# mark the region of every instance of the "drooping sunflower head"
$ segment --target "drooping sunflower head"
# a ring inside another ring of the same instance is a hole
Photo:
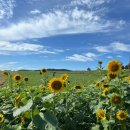
[[[15,106],[18,107],[21,100],[21,95],[19,95],[15,97]]]
[[[84,87],[80,85],[76,85],[75,88],[76,90],[80,90],[84,88]]]
[[[100,83],[98,82],[96,82],[95,85],[97,88],[100,87]]]
[[[4,75],[7,76],[9,75],[9,72],[5,71],[1,73]]]
[[[15,85],[18,86],[21,84],[19,82],[15,82]]]
[[[102,61],[98,61],[98,63],[100,66],[103,62]]]
[[[115,79],[117,76],[117,74],[109,73],[108,72],[107,76],[109,80]]]
[[[109,85],[107,83],[103,82],[102,84],[102,88],[103,90],[109,87]]]
[[[47,73],[47,69],[44,69],[40,70],[41,74],[43,74]]]
[[[106,118],[105,111],[102,109],[98,109],[96,113],[97,121],[100,119],[105,120],[106,120]]]
[[[40,88],[42,92],[45,92],[46,88],[45,86],[41,86]]]
[[[24,126],[25,122],[25,118],[23,117],[21,117],[21,122]]]
[[[122,65],[119,61],[115,60],[110,61],[107,65],[107,67],[108,73],[117,74],[119,74],[120,73],[122,69]]]
[[[26,82],[28,82],[29,79],[26,77],[25,77],[22,79]]]
[[[64,88],[64,81],[59,78],[54,78],[50,80],[48,84],[49,88],[51,91],[51,92],[55,92],[53,93],[57,92],[61,92]]]
[[[62,79],[60,80],[66,81],[68,79],[68,75],[66,74],[62,74],[60,78]]]
[[[122,100],[120,95],[116,94],[113,94],[111,98],[111,100],[112,104],[117,105],[121,104]]]
[[[31,118],[31,114],[30,111],[27,111],[23,114],[24,118],[29,118],[27,119]]]
[[[106,97],[108,93],[108,88],[104,88],[106,89],[103,89],[102,94],[102,96]]]
[[[123,110],[119,110],[116,114],[116,118],[119,120],[126,120],[127,116],[128,118],[128,113],[127,112]]]
[[[1,124],[4,120],[4,115],[0,113],[0,122]]]
[[[23,77],[19,74],[15,74],[13,77],[13,79],[17,82],[21,80],[22,78]]]

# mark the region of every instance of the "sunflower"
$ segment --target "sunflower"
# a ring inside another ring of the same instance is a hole
[[[107,76],[109,80],[115,79],[117,76],[117,74],[108,73]]]
[[[7,76],[9,75],[9,72],[5,71],[1,73],[4,75]]]
[[[126,120],[127,116],[128,118],[128,113],[126,111],[120,110],[116,113],[116,118],[119,120]]]
[[[123,79],[129,83],[130,83],[130,76],[128,76]]]
[[[102,83],[102,88],[103,90],[109,87],[110,86],[106,83]]]
[[[116,105],[117,105],[121,104],[122,98],[121,100],[121,96],[117,94],[113,94],[113,96],[111,98],[111,102]]]
[[[23,117],[21,117],[21,122],[23,126],[25,123],[25,118]]]
[[[20,85],[19,82],[15,82],[16,86],[19,86]]]
[[[97,88],[100,87],[100,83],[98,82],[94,82],[94,84]]]
[[[26,82],[28,82],[28,78],[26,77],[25,77],[22,79]]]
[[[84,88],[83,86],[77,85],[75,87],[76,90],[80,90]]]
[[[23,77],[19,74],[15,74],[13,77],[13,79],[17,82],[21,80],[22,78]]]
[[[0,113],[0,122],[1,124],[4,120],[4,115]]]
[[[68,75],[66,74],[62,74],[60,78],[65,81],[68,79]]]
[[[98,121],[100,117],[102,120],[106,120],[106,118],[105,111],[102,109],[98,109],[96,113],[97,121]]]
[[[59,78],[54,78],[50,80],[48,84],[49,88],[52,92],[59,92],[63,90],[64,86],[64,81]]]
[[[19,95],[15,97],[15,106],[18,107],[21,100],[21,95]]]
[[[30,119],[31,118],[31,114],[30,111],[26,111],[23,115],[25,119],[26,118]]]
[[[108,92],[108,88],[105,88],[102,92],[102,96],[106,97],[106,96]]]
[[[115,74],[119,74],[120,73],[122,69],[122,65],[119,61],[115,60],[110,61],[107,65],[107,69],[109,73]]]
[[[46,87],[45,86],[41,86],[41,88],[40,88],[43,93],[46,89]]]
[[[39,71],[42,73],[39,74],[43,74],[47,73],[47,69],[43,69]]]

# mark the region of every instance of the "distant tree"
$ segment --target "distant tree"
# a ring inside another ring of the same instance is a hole
[[[87,68],[87,71],[91,71],[91,69],[89,68]]]
[[[130,69],[130,63],[124,67],[126,68],[124,69]]]
[[[122,65],[122,69],[124,70],[125,68],[126,67]]]

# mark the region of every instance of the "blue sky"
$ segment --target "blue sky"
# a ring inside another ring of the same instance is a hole
[[[103,60],[103,66],[106,67],[106,63],[111,60],[119,60],[125,65],[129,62],[130,56],[130,0],[65,0],[0,0],[0,70],[9,69],[13,70],[22,69],[30,69],[53,68],[62,68],[76,70],[84,70],[89,67],[92,69],[96,69],[98,60]]]

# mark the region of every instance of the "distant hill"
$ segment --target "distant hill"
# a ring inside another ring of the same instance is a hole
[[[63,69],[46,69],[49,71],[71,71],[73,70]],[[21,69],[19,70],[17,71],[41,71],[39,70],[32,70]]]

